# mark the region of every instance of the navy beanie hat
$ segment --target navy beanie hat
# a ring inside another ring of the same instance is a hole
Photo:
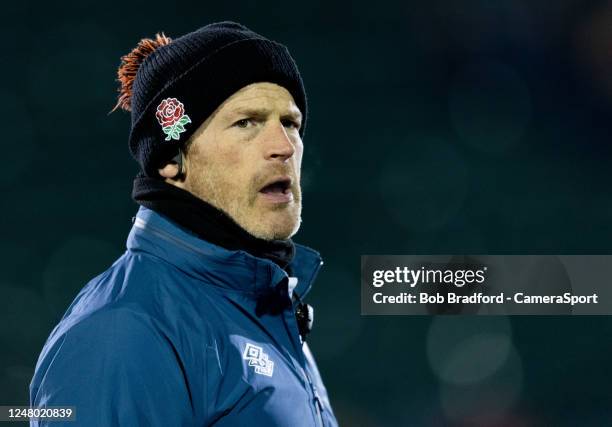
[[[304,87],[297,65],[284,45],[267,39],[238,23],[227,21],[204,26],[197,30],[175,39],[157,35],[157,41],[145,39],[129,54],[123,57],[118,73],[122,86],[119,90],[121,95],[115,108],[120,107],[131,112],[131,129],[129,139],[130,152],[139,163],[144,174],[151,177],[160,177],[157,170],[174,157],[180,148],[221,103],[238,90],[252,83],[261,82],[275,83],[289,90],[303,116],[302,125],[299,132],[303,136],[307,113],[307,101]]]

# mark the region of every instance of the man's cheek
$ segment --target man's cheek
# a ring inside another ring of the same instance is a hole
[[[226,165],[231,165],[235,167],[242,166],[244,155],[241,149],[233,148],[228,148],[224,150],[221,154],[221,164]],[[237,171],[233,171],[234,174]],[[229,172],[232,173],[231,169]]]

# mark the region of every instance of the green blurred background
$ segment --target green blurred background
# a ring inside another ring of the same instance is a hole
[[[138,170],[127,149],[129,115],[119,111],[107,116],[116,101],[116,70],[121,56],[160,30],[173,38],[211,22],[232,19],[288,46],[300,67],[308,93],[311,113],[305,137],[303,227],[295,240],[320,250],[326,263],[308,300],[317,310],[311,344],[342,426],[612,426],[612,392],[609,387],[612,321],[609,317],[370,317],[360,316],[360,254],[612,254],[612,193],[610,186],[612,151],[612,2],[561,0],[318,2],[222,1],[212,2],[34,2],[25,0],[3,4],[0,80],[3,161],[0,260],[0,404],[27,404],[27,389],[42,343],[80,288],[120,256],[137,207],[130,197],[132,179]]]

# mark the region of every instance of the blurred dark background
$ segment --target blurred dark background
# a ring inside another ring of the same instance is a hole
[[[295,240],[320,250],[326,263],[308,299],[317,312],[311,342],[341,426],[612,426],[612,392],[609,385],[612,323],[611,317],[366,317],[360,315],[360,254],[612,254],[612,191],[610,187],[612,153],[612,2],[565,0],[318,2],[222,1],[212,2],[38,2],[26,1],[3,3],[0,94],[2,160],[0,252],[0,404],[27,405],[29,382],[43,342],[79,289],[121,255],[136,207],[130,196],[132,179],[138,170],[127,149],[129,114],[118,112],[108,115],[117,100],[116,70],[122,57],[144,37],[153,37],[158,30],[173,38],[211,22],[232,19],[288,46],[301,69],[309,97],[311,114],[305,137],[303,227]]]

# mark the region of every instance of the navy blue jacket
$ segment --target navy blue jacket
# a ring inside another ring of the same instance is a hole
[[[151,210],[140,207],[127,242],[127,251],[106,271],[92,280],[82,289],[48,339],[39,357],[30,388],[30,406],[75,406],[76,422],[49,423],[53,426],[220,426],[337,426],[322,380],[307,345],[301,341],[292,307],[288,306],[280,312],[258,312],[272,288],[283,285],[290,294],[295,281],[273,262],[241,251],[230,251],[205,241]],[[308,292],[322,262],[317,252],[296,244],[296,254],[291,264],[297,283],[295,290],[301,296]],[[47,423],[34,421],[31,425],[41,426]]]

